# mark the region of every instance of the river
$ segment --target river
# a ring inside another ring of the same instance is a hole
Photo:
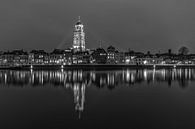
[[[189,128],[195,128],[195,69],[190,69],[132,69],[110,70],[87,70],[87,71],[80,69],[64,70],[38,71],[28,70],[24,71],[10,70],[0,70],[0,128],[5,129],[35,129],[39,128],[46,129],[70,129],[77,128],[81,129],[86,128],[131,128],[135,129],[168,128],[180,128],[184,129]]]

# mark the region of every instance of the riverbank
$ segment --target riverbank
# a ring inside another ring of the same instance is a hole
[[[149,69],[154,69],[171,68],[195,68],[195,64],[191,65],[177,65],[173,64],[159,65],[135,65],[119,64],[76,64],[72,65],[31,65],[15,66],[0,66],[0,69],[15,70],[27,70],[31,69],[36,70],[50,70],[67,69],[121,69],[125,68],[142,69],[146,68]]]

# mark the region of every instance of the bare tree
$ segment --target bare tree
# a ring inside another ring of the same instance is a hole
[[[179,54],[183,55],[187,55],[189,53],[189,49],[187,47],[183,46],[178,50],[178,51]]]

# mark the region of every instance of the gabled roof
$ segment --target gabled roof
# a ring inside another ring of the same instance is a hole
[[[21,50],[12,50],[14,51],[9,51],[2,53],[5,55],[28,55],[28,52]]]
[[[49,54],[43,50],[33,50],[29,53],[38,54]]]
[[[65,51],[60,49],[54,49],[53,52],[49,53],[52,54],[64,54]]]
[[[106,53],[106,51],[102,48],[98,48],[94,51],[102,53]]]
[[[107,50],[110,49],[115,49],[115,47],[113,47],[112,45],[108,47]]]

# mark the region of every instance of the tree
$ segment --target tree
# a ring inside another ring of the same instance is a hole
[[[178,51],[179,54],[183,55],[187,55],[189,53],[189,49],[187,47],[183,46],[178,50]]]

